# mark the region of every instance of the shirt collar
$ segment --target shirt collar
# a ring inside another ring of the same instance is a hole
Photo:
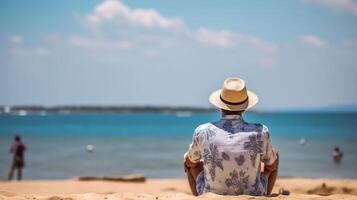
[[[222,119],[225,119],[228,120],[226,119],[231,120],[243,120],[243,117],[241,115],[237,115],[231,114],[229,115],[222,115]]]

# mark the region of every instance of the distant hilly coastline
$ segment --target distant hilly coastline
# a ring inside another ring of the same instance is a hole
[[[134,113],[151,112],[166,113],[189,112],[212,112],[217,110],[213,108],[193,107],[179,107],[161,106],[163,107],[155,106],[56,106],[52,107],[38,106],[0,106],[0,114],[24,114],[35,113],[33,114],[40,113],[38,114],[45,113],[64,113],[62,114],[69,113]]]
[[[337,105],[327,106],[312,108],[303,108],[287,109],[268,111],[263,112],[265,113],[271,113],[269,112],[276,113],[357,113],[357,105],[352,105]]]

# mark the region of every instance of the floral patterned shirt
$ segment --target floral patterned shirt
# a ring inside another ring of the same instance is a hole
[[[188,158],[194,163],[202,161],[205,184],[203,192],[212,192],[217,194],[230,195],[248,194],[251,195],[265,195],[267,186],[267,177],[260,172],[261,162],[267,165],[272,165],[276,158],[276,154],[272,147],[267,126],[259,124],[248,123],[243,120],[242,116],[238,115],[224,115],[222,119],[216,122],[203,124],[196,128],[193,136],[193,140],[187,153]]]

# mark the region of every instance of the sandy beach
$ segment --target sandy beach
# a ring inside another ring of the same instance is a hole
[[[17,182],[0,182],[0,199],[49,199],[53,200],[68,199],[124,199],[128,200],[145,199],[172,199],[176,200],[183,199],[237,199],[266,199],[266,197],[240,196],[222,196],[210,193],[197,197],[191,195],[185,179],[150,179],[142,183],[119,182],[111,181],[79,181],[75,179],[67,180],[36,180]],[[272,193],[269,198],[274,199],[357,199],[357,180],[351,179],[320,179],[298,178],[279,178]],[[283,188],[291,193],[287,195],[278,194],[279,189]]]

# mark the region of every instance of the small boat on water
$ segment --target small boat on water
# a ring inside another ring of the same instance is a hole
[[[17,114],[17,115],[21,116],[25,116],[29,113],[25,110],[19,110]]]

